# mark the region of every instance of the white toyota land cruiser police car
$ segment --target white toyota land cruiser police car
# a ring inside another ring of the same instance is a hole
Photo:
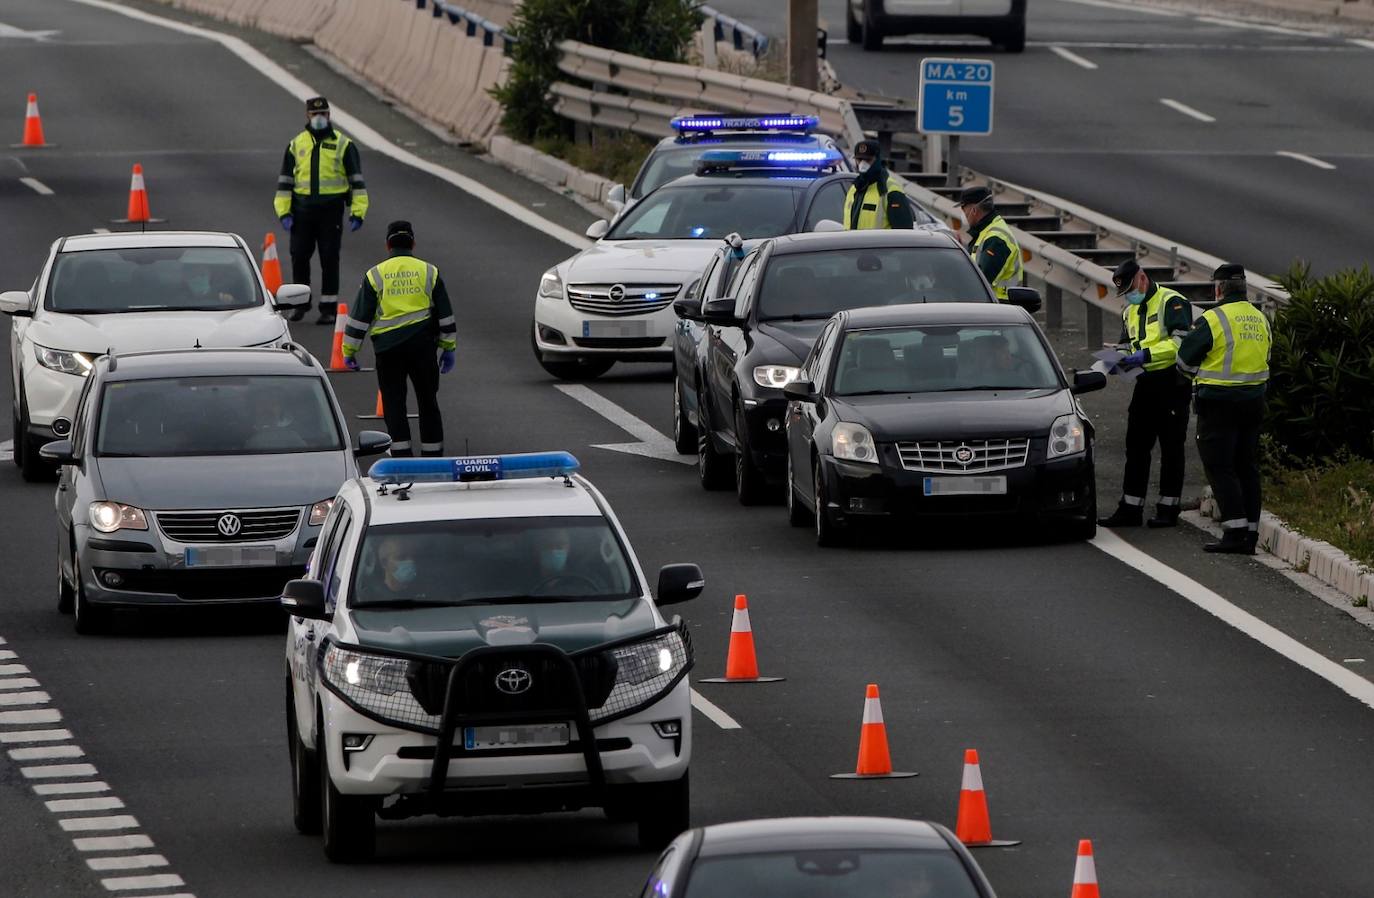
[[[364,860],[374,854],[376,817],[528,813],[601,807],[612,820],[636,820],[642,845],[661,847],[689,825],[690,693],[687,676],[694,659],[685,624],[665,621],[657,606],[694,598],[705,584],[696,564],[666,565],[659,573],[655,602],[621,525],[600,493],[579,474],[574,456],[556,452],[479,458],[385,459],[343,486],[324,524],[308,575],[286,585],[281,603],[292,616],[288,631],[286,693],[295,825],[303,833],[323,832],[326,856],[337,862]]]

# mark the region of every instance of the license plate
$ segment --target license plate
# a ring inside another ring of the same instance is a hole
[[[1006,476],[924,477],[924,496],[969,495],[1005,495],[1007,491]]]
[[[187,548],[184,555],[186,567],[229,567],[274,566],[276,562],[276,549],[271,546],[217,546]]]
[[[570,724],[557,724],[514,726],[492,726],[464,727],[463,742],[465,749],[472,750],[511,748],[528,748],[566,746],[570,740]]]
[[[643,319],[620,321],[588,320],[583,321],[583,337],[644,337],[648,335],[648,322]]]

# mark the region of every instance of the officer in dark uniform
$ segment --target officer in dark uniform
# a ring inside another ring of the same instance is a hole
[[[914,219],[909,200],[900,186],[890,180],[888,171],[881,158],[879,143],[874,140],[862,140],[855,145],[854,158],[859,174],[850,187],[846,197],[843,215],[845,229],[910,229],[914,227]]]
[[[1125,296],[1121,342],[1131,350],[1118,364],[1123,369],[1143,368],[1136,380],[1127,418],[1125,470],[1123,480],[1123,494],[1115,513],[1098,521],[1104,527],[1140,526],[1142,519],[1154,445],[1158,441],[1161,457],[1159,491],[1155,515],[1146,522],[1151,528],[1176,526],[1179,517],[1185,465],[1185,448],[1191,387],[1175,368],[1177,347],[1192,325],[1192,306],[1179,292],[1157,285],[1133,258],[1120,264],[1112,275],[1118,296]]]
[[[367,213],[369,201],[356,144],[331,126],[329,102],[322,96],[306,100],[307,127],[287,145],[274,198],[274,210],[289,234],[293,282],[310,284],[310,259],[318,247],[322,274],[319,323],[327,324],[335,322],[339,287],[339,261],[344,212],[348,210],[350,230],[358,231]],[[292,311],[289,321],[302,321],[309,306],[299,306]]]
[[[1222,519],[1223,535],[1220,541],[1204,546],[1210,552],[1254,555],[1258,541],[1262,496],[1258,457],[1272,338],[1270,324],[1264,314],[1248,301],[1244,267],[1225,263],[1212,274],[1217,305],[1202,315],[1177,350],[1177,367],[1193,379],[1196,386],[1197,437],[1198,449]]]

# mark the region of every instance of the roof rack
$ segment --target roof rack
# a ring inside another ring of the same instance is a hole
[[[294,355],[306,367],[313,368],[315,363],[314,359],[303,346],[292,341],[286,341],[280,345],[280,349],[287,351]]]

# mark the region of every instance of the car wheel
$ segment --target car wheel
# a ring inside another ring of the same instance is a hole
[[[1024,18],[1009,27],[998,36],[994,38],[995,43],[999,44],[1003,50],[1009,53],[1023,53],[1026,43],[1026,24]]]
[[[819,460],[814,463],[813,472],[813,493],[815,504],[814,520],[815,524],[815,533],[817,545],[823,547],[833,547],[841,545],[843,541],[840,531],[832,521],[826,507],[826,501],[821,466]]]
[[[806,527],[810,522],[810,515],[797,494],[792,456],[789,448],[786,465],[786,505],[789,524],[794,527]]]
[[[704,403],[704,397],[698,392],[697,464],[699,479],[703,489],[710,490],[722,489],[728,485],[731,473],[725,457],[715,447],[708,407]]]
[[[357,863],[371,860],[375,853],[376,819],[370,799],[362,796],[343,795],[335,787],[330,776],[327,750],[317,752],[320,778],[319,791],[321,798],[321,826],[324,838],[324,852],[330,861],[336,863]],[[324,733],[322,722],[317,731]]]
[[[852,6],[849,0],[845,0],[845,12],[846,40],[851,44],[859,44],[862,40],[863,31],[861,22],[855,16],[853,12]]]
[[[681,779],[671,782],[646,785],[640,804],[638,822],[638,840],[641,847],[646,849],[661,850],[690,826],[690,791],[688,774],[684,774]]]
[[[866,51],[882,51],[884,34],[876,27],[874,20],[874,5],[879,0],[865,0],[863,7],[862,36],[862,49]]]
[[[305,747],[297,726],[292,679],[288,668],[286,688],[287,737],[292,779],[293,823],[298,832],[308,835],[319,835],[322,829],[320,786],[321,782],[317,753]]]
[[[64,614],[69,614],[73,613],[75,598],[75,592],[73,588],[68,582],[63,571],[61,558],[59,551],[58,560],[58,576],[59,580],[58,599],[58,612]],[[76,553],[74,537],[69,535],[69,540],[74,570]]]
[[[1089,482],[1089,496],[1084,503],[1084,520],[1071,522],[1064,529],[1064,536],[1071,541],[1086,541],[1095,538],[1097,527],[1097,507],[1095,483]]]
[[[680,377],[675,370],[673,388],[673,437],[675,449],[681,455],[691,455],[696,451],[697,445],[696,427],[687,418],[682,401],[682,385]]]
[[[74,581],[73,622],[75,631],[82,635],[95,635],[104,633],[108,628],[110,609],[92,605],[87,599],[80,574],[79,559],[73,554]]]
[[[764,498],[765,486],[762,473],[754,462],[748,440],[747,422],[742,409],[736,406],[734,415],[736,439],[736,449],[734,455],[734,476],[737,498],[741,505],[758,505]]]
[[[589,360],[575,359],[563,361],[547,360],[539,349],[535,340],[534,324],[532,323],[530,333],[531,348],[537,361],[547,373],[562,380],[577,381],[594,379],[606,373],[615,363],[615,358],[598,358]]]
[[[30,424],[26,406],[21,400],[21,419],[13,440],[17,456],[22,443],[22,456],[19,463],[23,480],[30,482],[45,482],[53,480],[58,467],[43,459],[39,454],[40,443],[30,438],[28,434]]]

